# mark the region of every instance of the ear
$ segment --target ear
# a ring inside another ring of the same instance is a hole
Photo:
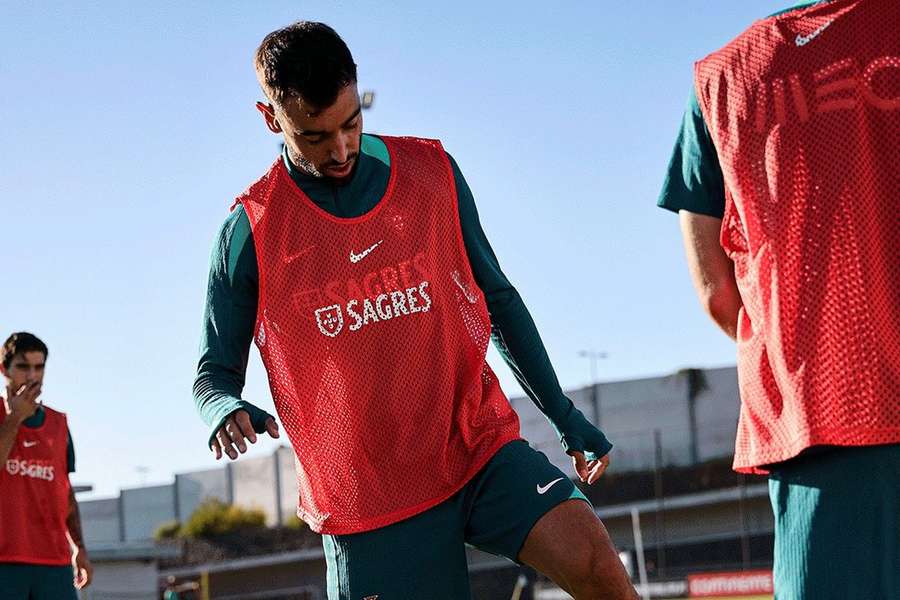
[[[275,115],[275,108],[270,104],[268,104],[258,101],[255,106],[258,111],[260,112],[264,119],[267,127],[272,133],[282,133],[282,130]]]

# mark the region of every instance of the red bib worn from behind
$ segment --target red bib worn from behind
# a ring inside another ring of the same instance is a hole
[[[0,563],[10,562],[46,565],[71,565],[72,553],[68,539],[66,521],[68,513],[70,488],[67,470],[68,429],[65,415],[44,406],[45,418],[43,425],[37,428],[20,427],[10,454],[0,473]],[[0,423],[7,417],[0,407]]]
[[[760,21],[728,45],[695,65],[697,95],[720,159],[726,183],[727,200],[721,236],[722,245],[733,261],[743,304],[738,323],[738,373],[742,401],[734,464],[738,471],[765,472],[767,465],[792,458],[808,447],[819,445],[855,446],[900,443],[900,34],[900,4],[895,0],[835,0]]]
[[[239,199],[250,220],[260,273],[256,342],[264,361],[277,411],[295,451],[300,500],[298,514],[316,531],[329,534],[349,534],[378,528],[420,513],[450,497],[472,478],[501,446],[519,437],[519,422],[485,359],[491,327],[484,296],[474,281],[462,239],[454,181],[448,158],[439,142],[409,138],[384,138],[391,158],[391,176],[384,196],[370,212],[357,218],[336,218],[316,206],[293,182],[281,159]]]

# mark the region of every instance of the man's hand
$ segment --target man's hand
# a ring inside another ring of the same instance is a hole
[[[608,454],[596,460],[587,460],[583,452],[576,451],[569,452],[572,456],[575,471],[581,481],[590,485],[594,483],[603,475],[609,464],[610,460]]]
[[[217,460],[222,458],[223,453],[233,460],[238,459],[238,451],[242,454],[247,451],[247,441],[254,444],[257,440],[257,436],[252,425],[249,413],[244,410],[239,410],[227,418],[224,424],[216,433],[215,438],[210,447],[215,454]],[[274,418],[269,417],[265,424],[266,431],[271,437],[276,439],[280,437],[279,428]]]
[[[36,399],[41,395],[42,383],[38,381],[34,381],[25,384],[17,390],[13,390],[7,386],[7,402],[9,406],[10,416],[15,423],[19,424],[35,413],[39,405]]]
[[[74,584],[76,588],[80,590],[85,588],[90,585],[93,575],[93,568],[87,555],[85,548],[77,546],[73,552],[72,559],[74,574]]]

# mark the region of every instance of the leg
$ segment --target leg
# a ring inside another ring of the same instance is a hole
[[[588,504],[582,500],[572,499],[557,506],[539,520],[529,535],[519,555],[519,560],[545,574],[578,600],[634,600],[638,598],[604,526]]]
[[[770,496],[775,518],[775,595],[780,600],[876,600],[900,598],[900,518],[896,509],[900,504],[900,444],[853,448],[837,448],[788,461],[773,469],[769,481]]]
[[[632,600],[638,598],[603,526],[584,497],[569,478],[557,468],[541,453],[531,448],[522,440],[505,445],[463,492],[467,506],[466,541],[481,549],[533,567],[548,576],[578,599],[599,599]]]
[[[30,569],[30,565],[25,565],[10,563],[0,563],[0,598],[12,600],[28,600],[30,585],[32,578]]]
[[[372,531],[348,535],[323,535],[327,568],[328,600],[404,600],[416,598],[435,600],[466,600],[470,599],[467,563],[457,496],[425,512],[400,522]]]
[[[78,600],[78,595],[74,586],[74,572],[72,566],[50,566],[34,565],[35,574],[31,591],[30,600]]]

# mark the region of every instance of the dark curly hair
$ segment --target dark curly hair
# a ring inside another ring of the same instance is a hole
[[[329,26],[319,22],[301,21],[270,33],[265,37],[256,52],[254,61],[258,78],[265,93],[273,103],[280,104],[288,97],[298,97],[320,110],[333,104],[342,88],[357,81],[357,68],[349,49],[337,33]]]
[[[48,353],[48,348],[44,342],[32,334],[27,332],[18,332],[10,335],[4,343],[2,349],[2,364],[5,369],[9,368],[15,355],[36,351],[42,352],[46,360]]]

